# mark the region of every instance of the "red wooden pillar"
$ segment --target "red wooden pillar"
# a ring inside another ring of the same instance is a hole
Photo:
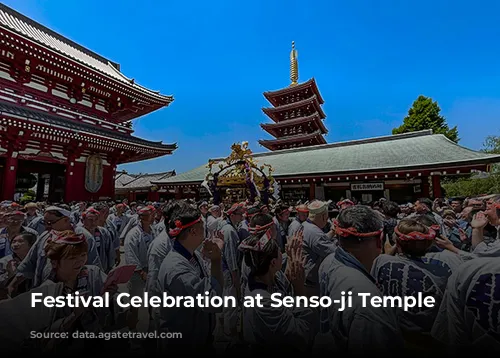
[[[69,155],[67,159],[66,166],[65,177],[65,181],[64,202],[69,203],[75,200],[74,197],[75,191],[74,170],[74,166],[75,156],[73,155]]]
[[[316,193],[315,191],[316,187],[315,183],[310,183],[309,190],[309,200],[311,201],[315,199],[316,197]]]
[[[440,175],[434,175],[430,178],[432,178],[433,196],[434,199],[442,197],[440,179]]]
[[[159,200],[159,195],[158,191],[149,191],[148,194],[148,201],[158,202]]]
[[[2,198],[5,200],[13,200],[14,198],[16,184],[17,170],[18,164],[17,153],[12,150],[8,150],[6,157],[4,170],[3,175],[3,183]]]

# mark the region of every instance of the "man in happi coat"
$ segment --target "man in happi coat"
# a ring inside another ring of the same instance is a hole
[[[357,293],[368,293],[372,296],[383,296],[370,272],[374,260],[381,253],[383,233],[383,222],[380,216],[367,206],[357,205],[345,209],[341,211],[335,224],[335,228],[339,246],[335,251],[325,258],[319,269],[320,285],[320,296],[329,296],[332,300],[340,299],[341,293],[345,292],[346,296],[352,291],[352,307],[346,307],[343,311],[339,311],[340,305],[334,304],[327,308],[321,308],[321,332],[330,334],[333,341],[332,347],[336,352],[350,355],[381,354],[400,352],[403,346],[403,342],[395,309],[382,307],[376,308],[369,304],[363,308],[362,299]]]
[[[209,215],[207,216],[204,224],[205,228],[205,238],[209,238],[213,236],[218,229],[220,225],[221,225],[223,220],[222,217],[222,211],[220,206],[218,205],[212,205],[209,209]]]
[[[411,296],[416,297],[420,291],[425,297],[433,297],[436,303],[434,307],[412,307],[408,311],[398,310],[401,326],[406,339],[418,346],[433,344],[428,337],[438,311],[449,276],[464,262],[459,255],[448,251],[440,252],[438,257],[433,252],[429,255],[428,251],[435,241],[442,239],[436,238],[436,231],[413,219],[403,219],[394,230],[397,251],[394,255],[382,254],[374,261],[371,273],[376,280],[384,296],[396,296],[400,297]],[[449,259],[444,253],[445,252],[455,260]]]
[[[452,354],[461,356],[474,355],[485,352],[492,356],[500,352],[500,306],[499,302],[500,294],[500,260],[496,257],[481,257],[464,263],[449,279],[446,291],[431,333],[434,338],[446,345]]]
[[[130,219],[128,215],[125,214],[126,207],[124,203],[120,203],[116,205],[115,206],[115,213],[113,213],[109,215],[109,220],[115,225],[117,232],[118,239],[121,235],[127,224]]]
[[[303,223],[308,219],[309,211],[307,207],[307,205],[303,204],[296,206],[296,216],[291,222],[288,228],[288,237],[293,237],[294,234],[301,228]]]
[[[238,226],[243,219],[244,211],[244,206],[241,204],[235,204],[226,211],[227,219],[220,225],[220,230],[224,238],[224,245],[222,258],[224,281],[224,296],[236,297],[237,302],[240,302],[241,296],[241,268],[242,256],[238,249],[241,240],[238,234]],[[223,318],[224,332],[234,338],[238,336],[237,327],[239,307],[225,307],[223,311]]]
[[[148,259],[147,254],[149,246],[154,238],[154,231],[152,225],[154,218],[155,208],[151,206],[146,206],[138,210],[139,223],[126,235],[124,246],[124,257],[126,265],[136,265],[134,274],[128,284],[129,292],[131,296],[140,296],[144,293],[145,285],[147,279],[148,267]],[[138,320],[138,308],[134,307],[130,309],[131,316],[131,320]]]
[[[100,259],[102,270],[106,273],[108,273],[114,265],[115,255],[116,255],[111,236],[105,228],[98,226],[98,220],[100,213],[94,207],[90,207],[81,214],[82,218],[81,220],[83,225],[76,228],[75,231],[78,234],[83,234],[87,241],[94,241]]]
[[[333,239],[333,231],[324,234],[323,229],[327,223],[328,219],[328,203],[317,200],[314,200],[308,205],[309,215],[308,219],[302,224],[303,228],[303,254],[305,258],[306,293],[310,296],[319,295],[319,286],[318,269],[324,258],[335,251],[337,246]]]
[[[500,196],[496,196],[488,201],[486,209],[484,213],[482,212],[477,213],[471,223],[472,229],[472,252],[476,255],[484,257],[500,257]],[[496,239],[488,242],[485,239],[484,230],[488,223],[497,229],[497,235]]]

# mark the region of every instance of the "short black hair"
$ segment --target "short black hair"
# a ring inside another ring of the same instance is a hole
[[[399,206],[396,202],[390,201],[384,201],[382,204],[382,212],[387,216],[392,218],[396,218],[397,216],[401,211]]]
[[[176,228],[175,223],[176,221],[180,221],[182,225],[190,223],[196,220],[202,216],[200,210],[190,205],[181,205],[178,210],[174,211],[171,219],[169,223],[169,228],[172,229]],[[183,231],[176,237],[180,238],[183,235],[184,231]]]
[[[176,200],[165,205],[162,212],[164,217],[166,227],[169,227],[169,224],[172,218],[179,213],[182,208],[189,206],[187,203],[181,200]]]
[[[424,204],[428,207],[430,211],[433,211],[433,203],[429,198],[425,198],[425,197],[423,198],[419,198],[418,201],[423,204]]]
[[[20,236],[27,242],[30,247],[33,246],[37,239],[37,235],[34,234],[30,232],[24,232],[17,236]]]

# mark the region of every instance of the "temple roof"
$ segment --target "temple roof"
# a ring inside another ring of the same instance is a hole
[[[314,78],[312,78],[306,82],[300,83],[294,86],[290,86],[279,90],[272,91],[268,91],[263,93],[265,97],[273,106],[277,106],[278,101],[276,99],[278,97],[297,92],[304,89],[310,87],[318,99],[319,103],[323,105],[324,101],[319,91]]]
[[[146,140],[126,134],[103,128],[100,128],[94,125],[86,123],[73,121],[67,118],[38,110],[0,101],[0,114],[17,116],[29,120],[38,121],[48,125],[54,125],[76,132],[81,132],[89,134],[127,142],[131,144],[135,144],[161,150],[170,151],[177,149],[177,144],[165,144],[162,142],[155,142]]]
[[[317,113],[313,114],[314,115],[303,117],[299,117],[278,122],[278,123],[261,124],[261,127],[272,135],[275,135],[271,132],[276,129],[284,128],[313,121],[317,123],[323,135],[329,133],[323,122]]]
[[[167,102],[173,101],[173,97],[162,95],[157,91],[153,91],[137,84],[133,79],[129,79],[120,72],[120,65],[107,59],[67,38],[51,30],[35,21],[0,3],[0,27],[4,28],[73,60],[89,67],[99,72],[133,88],[159,99],[163,99]]]
[[[264,113],[266,113],[272,120],[276,119],[274,115],[278,113],[284,112],[288,110],[299,108],[311,104],[315,105],[317,111],[322,119],[326,117],[326,116],[321,107],[316,96],[314,95],[309,98],[304,100],[291,103],[281,106],[277,107],[265,108],[262,109]]]
[[[282,144],[287,143],[292,143],[301,141],[305,141],[317,138],[320,143],[325,144],[326,142],[320,130],[317,130],[311,133],[303,133],[286,136],[280,137],[275,139],[263,140],[259,140],[259,144],[271,150],[273,146]]]
[[[159,173],[143,174],[129,174],[125,172],[118,173],[115,182],[115,190],[128,190],[145,188],[149,188],[154,186],[153,182],[163,180],[175,176],[176,174],[175,170],[164,172]]]
[[[338,175],[354,173],[379,172],[432,169],[443,167],[467,166],[487,164],[500,162],[500,155],[494,155],[472,150],[461,146],[451,141],[441,134],[432,134],[431,130],[379,137],[291,149],[262,153],[253,155],[254,161],[271,165],[274,170],[273,176],[277,178],[307,175]],[[201,183],[205,178],[208,168],[204,165],[194,169],[157,183],[166,185],[170,184]]]

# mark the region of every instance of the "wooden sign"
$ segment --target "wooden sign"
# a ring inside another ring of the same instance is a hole
[[[85,189],[91,193],[95,193],[99,191],[102,185],[103,181],[103,164],[102,159],[97,153],[88,157],[86,162],[85,181]]]
[[[351,191],[375,191],[384,190],[384,183],[362,183],[358,184],[351,184]]]

